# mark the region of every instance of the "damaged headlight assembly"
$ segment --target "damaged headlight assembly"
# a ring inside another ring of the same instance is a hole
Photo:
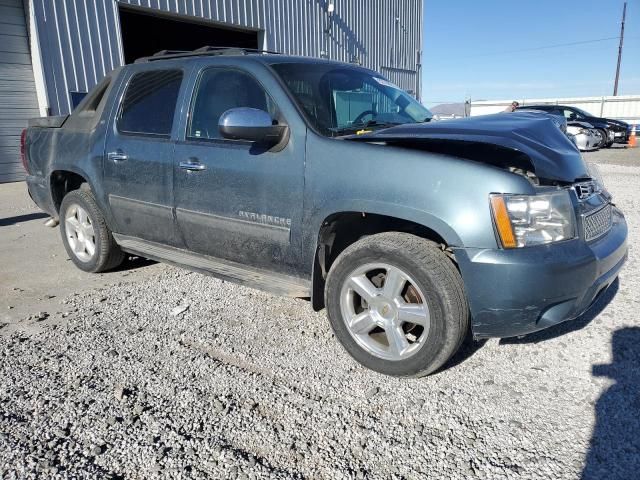
[[[491,209],[498,239],[503,248],[508,249],[548,244],[576,238],[576,222],[574,210],[568,188],[555,191],[533,195],[494,194],[490,196]]]

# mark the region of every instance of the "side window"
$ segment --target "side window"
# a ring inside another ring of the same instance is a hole
[[[182,70],[155,70],[135,74],[130,80],[123,98],[119,117],[117,123],[118,130],[127,133],[169,136],[171,132],[178,95],[183,75]]]
[[[565,109],[564,111],[564,115],[567,120],[574,120],[578,118],[578,117],[575,112],[571,110]]]
[[[246,107],[254,108],[266,111],[274,118],[278,117],[277,110],[275,104],[256,80],[248,74],[235,70],[215,68],[210,68],[203,72],[196,87],[195,95],[191,107],[189,125],[187,131],[187,137],[191,139],[218,139],[222,138],[218,128],[218,122],[221,115],[228,110],[233,108]]]

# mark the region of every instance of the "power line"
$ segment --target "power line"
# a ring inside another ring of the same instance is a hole
[[[498,52],[489,53],[481,54],[477,54],[469,57],[468,58],[509,54],[526,52],[557,48],[580,45],[609,41],[614,40],[618,40],[620,37],[608,37],[606,38],[596,39],[573,42],[549,45],[529,48],[520,49]],[[466,58],[468,57],[459,57],[457,58]]]

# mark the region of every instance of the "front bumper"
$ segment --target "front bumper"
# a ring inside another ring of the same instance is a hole
[[[575,137],[577,147],[581,151],[589,151],[598,149],[599,143],[598,139],[595,135],[591,134],[576,134]]]
[[[614,143],[626,143],[628,142],[628,138],[630,135],[630,129],[629,131],[621,130],[617,130],[613,131],[613,139],[612,139]]]
[[[614,207],[612,228],[606,235],[590,243],[577,239],[551,245],[508,250],[463,248],[454,250],[464,281],[472,317],[472,332],[476,338],[497,337],[510,337],[528,334],[577,317],[586,311],[600,294],[604,292],[615,280],[627,257],[627,226],[623,214]]]

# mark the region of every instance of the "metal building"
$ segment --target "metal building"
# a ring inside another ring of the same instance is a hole
[[[0,0],[0,182],[14,181],[22,179],[24,174],[20,161],[20,133],[26,124],[27,119],[39,115],[35,84],[29,45],[28,31],[22,0]]]
[[[419,98],[420,72],[420,53],[422,41],[422,0],[0,0],[0,182],[20,179],[24,175],[19,160],[19,134],[30,116],[64,114],[69,112],[105,73],[116,67],[161,50],[191,50],[205,45],[242,47],[276,51],[288,54],[321,57],[356,63],[374,69]]]

